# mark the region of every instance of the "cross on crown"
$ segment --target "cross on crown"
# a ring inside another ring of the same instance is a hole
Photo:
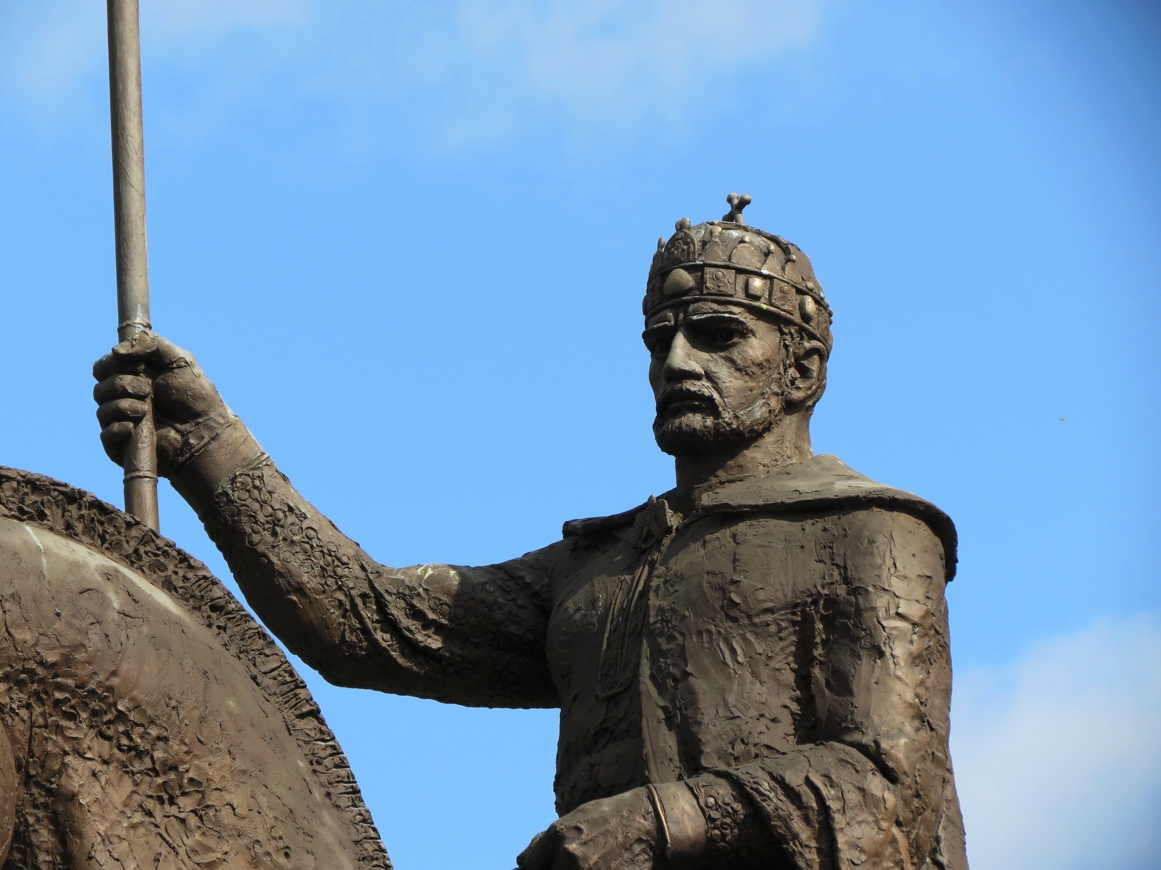
[[[742,225],[747,224],[742,213],[743,209],[752,202],[752,197],[748,194],[739,195],[735,193],[729,193],[727,197],[727,202],[730,206],[730,210],[722,219],[723,222],[731,222]]]

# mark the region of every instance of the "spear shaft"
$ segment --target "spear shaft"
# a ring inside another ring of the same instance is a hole
[[[108,27],[112,148],[118,314],[118,341],[124,341],[150,328],[141,81],[138,0],[108,0]],[[159,529],[156,444],[151,400],[147,400],[146,413],[140,424],[135,427],[124,456],[125,510],[155,530]]]

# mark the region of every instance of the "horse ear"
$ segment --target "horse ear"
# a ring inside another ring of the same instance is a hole
[[[15,761],[7,731],[0,723],[0,865],[4,864],[10,848],[14,831],[18,783]]]

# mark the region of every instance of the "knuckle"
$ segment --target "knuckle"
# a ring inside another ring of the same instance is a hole
[[[147,397],[151,391],[151,381],[147,378],[134,375],[118,375],[113,381],[113,387],[119,394],[139,399]]]
[[[100,433],[100,438],[103,444],[107,446],[112,445],[118,445],[125,441],[132,434],[132,428],[131,424],[125,423],[112,423],[104,427]]]

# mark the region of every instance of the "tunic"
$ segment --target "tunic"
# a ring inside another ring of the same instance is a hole
[[[956,534],[945,513],[917,496],[877,484],[830,456],[817,457],[695,495],[689,516],[676,515],[665,495],[619,515],[565,523],[563,540],[508,562],[484,567],[425,565],[393,570],[376,562],[314,509],[264,457],[221,486],[203,520],[252,606],[290,649],[334,683],[476,706],[561,708],[555,789],[558,813],[649,783],[686,782],[706,818],[710,847],[698,866],[717,868],[898,868],[967,870],[963,833],[948,748],[951,671],[944,586],[955,573]]]

